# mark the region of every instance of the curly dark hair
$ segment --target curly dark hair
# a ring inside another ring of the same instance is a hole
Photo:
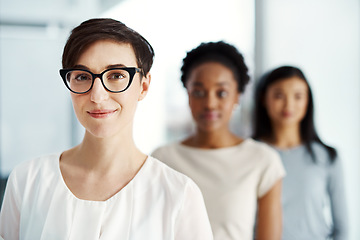
[[[245,63],[243,55],[233,46],[229,44],[222,41],[214,42],[202,43],[197,47],[188,52],[186,56],[183,60],[183,64],[181,68],[182,75],[181,80],[186,89],[186,83],[191,72],[195,68],[201,64],[208,62],[216,62],[221,64],[227,67],[232,71],[237,82],[238,88],[238,92],[240,93],[244,92],[246,86],[250,78],[248,74],[248,68]]]

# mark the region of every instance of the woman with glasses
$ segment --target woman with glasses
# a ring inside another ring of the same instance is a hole
[[[181,80],[188,93],[190,107],[196,126],[195,133],[179,143],[174,143],[158,148],[153,155],[175,169],[187,175],[197,183],[203,194],[215,240],[252,240],[256,216],[257,216],[256,231],[256,239],[277,240],[281,238],[281,205],[280,201],[281,185],[281,178],[285,175],[279,156],[274,150],[262,143],[258,143],[251,139],[243,139],[230,132],[229,123],[234,107],[238,104],[239,98],[249,80],[248,71],[243,57],[234,46],[221,42],[204,43],[187,53],[183,61]]]
[[[142,36],[119,21],[108,19],[92,19],[84,22],[73,30],[65,46],[62,60],[63,68],[60,73],[66,86],[71,92],[71,97],[76,116],[86,131],[82,142],[77,146],[61,153],[40,157],[34,160],[25,162],[15,168],[9,178],[0,217],[0,235],[5,239],[87,239],[122,239],[141,240],[145,239],[168,240],[203,240],[212,239],[212,233],[201,193],[197,186],[187,177],[171,169],[157,160],[144,154],[135,146],[132,135],[134,114],[138,102],[144,99],[149,87],[151,76],[149,72],[152,65],[154,54],[152,47]]]
[[[254,138],[268,144],[279,152],[288,175],[283,180],[282,204],[283,208],[283,234],[282,239],[286,240],[309,239],[328,239],[341,240],[348,239],[347,214],[342,168],[342,164],[338,157],[335,149],[323,143],[317,134],[314,123],[314,104],[310,86],[303,73],[300,69],[292,66],[282,66],[271,71],[263,76],[257,86],[255,98],[254,120]]]

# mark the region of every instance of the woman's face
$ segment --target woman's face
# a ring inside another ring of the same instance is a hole
[[[136,73],[130,86],[126,91],[118,93],[112,93],[107,91],[103,86],[99,78],[95,79],[93,87],[88,93],[82,94],[77,94],[71,93],[72,102],[77,117],[80,122],[88,132],[97,137],[103,138],[111,136],[123,131],[131,131],[134,115],[138,101],[143,99],[147,92],[150,81],[150,76],[149,74],[140,81],[140,75]],[[94,73],[100,73],[109,68],[118,67],[138,67],[136,61],[135,55],[131,45],[107,40],[100,40],[89,46],[80,56],[75,67],[88,70]]]
[[[273,125],[283,126],[296,125],[300,125],[300,123],[306,114],[308,102],[308,87],[305,81],[298,77],[291,77],[280,80],[274,83],[269,86],[265,93],[265,102],[264,104],[270,119]]]
[[[228,124],[232,114],[235,104],[237,104],[240,95],[237,90],[237,82],[234,77],[233,73],[230,69],[219,63],[213,62],[207,62],[209,63],[204,63],[193,69],[186,83],[186,87],[189,95],[189,103],[193,117],[197,125],[198,130],[206,132],[223,129],[228,129]]]

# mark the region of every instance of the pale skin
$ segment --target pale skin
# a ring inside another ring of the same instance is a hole
[[[188,91],[190,108],[194,119],[196,123],[196,133],[182,142],[185,145],[198,148],[211,149],[221,148],[235,146],[245,141],[231,132],[229,128],[229,122],[234,108],[238,103],[240,94],[237,90],[237,83],[231,70],[220,63],[212,62],[204,63],[193,69],[188,78],[186,86]],[[256,234],[256,239],[263,240],[277,240],[281,238],[282,219],[280,195],[281,197],[281,179],[262,198],[258,199],[258,216]]]
[[[288,149],[302,144],[300,129],[300,124],[306,113],[308,102],[308,86],[304,81],[298,77],[292,77],[277,81],[269,86],[265,93],[265,100],[264,104],[271,122],[273,132],[273,136],[271,138],[262,140],[281,149]]]
[[[136,73],[130,87],[125,92],[117,93],[108,92],[101,83],[100,79],[95,79],[93,88],[87,94],[77,94],[71,93],[72,102],[78,120],[85,128],[84,140],[77,146],[62,153],[60,160],[60,168],[64,181],[71,192],[79,199],[97,201],[106,201],[124,188],[136,175],[148,157],[140,151],[135,145],[132,134],[134,113],[138,102],[146,96],[150,83],[151,77],[150,73],[143,77]],[[100,73],[111,66],[118,65],[126,67],[138,67],[133,49],[130,45],[107,40],[101,40],[94,43],[83,52],[77,62],[78,66],[89,70],[94,73]]]

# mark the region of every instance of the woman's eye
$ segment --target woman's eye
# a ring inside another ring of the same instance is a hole
[[[205,92],[200,90],[193,90],[191,93],[192,96],[198,98],[204,97],[205,96]]]
[[[296,94],[295,97],[296,100],[300,100],[304,98],[305,96],[302,94]]]
[[[86,81],[91,80],[91,76],[84,74],[79,74],[81,75],[78,75],[74,78],[78,81]]]
[[[113,73],[115,74],[111,74],[108,78],[112,80],[118,80],[126,78],[125,77],[123,74],[119,73]]]
[[[224,90],[218,92],[218,96],[221,98],[224,98],[228,96],[228,92],[226,91],[222,91]]]
[[[281,93],[275,93],[274,96],[275,99],[282,99],[283,98],[283,94]]]

